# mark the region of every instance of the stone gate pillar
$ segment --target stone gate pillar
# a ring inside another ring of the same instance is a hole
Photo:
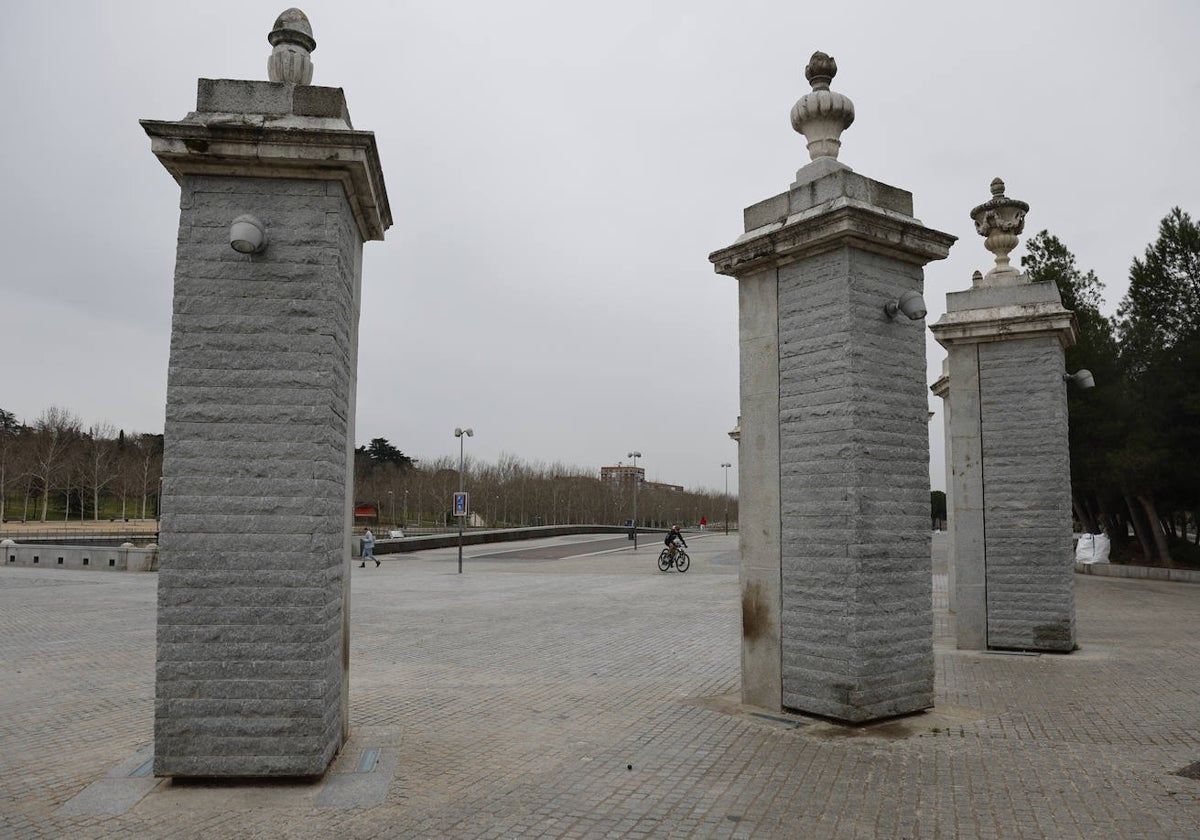
[[[952,466],[948,495],[951,499],[957,645],[962,649],[1073,650],[1075,640],[1070,477],[1064,350],[1075,341],[1074,315],[1064,308],[1054,283],[1034,283],[1009,264],[1008,254],[1017,244],[1029,205],[1004,196],[1005,184],[997,178],[991,185],[992,198],[970,213],[987,248],[996,255],[996,265],[984,275],[976,271],[971,289],[947,295],[947,312],[930,330],[948,352],[948,457]]]
[[[161,776],[257,777],[321,775],[348,734],[348,577],[361,255],[364,241],[382,239],[392,220],[373,133],[353,130],[342,89],[310,86],[314,40],[305,14],[290,8],[275,22],[268,81],[199,80],[196,110],[179,122],[142,121],[155,155],[181,186],[181,195],[166,414],[158,603],[154,773]]]
[[[709,255],[717,272],[738,278],[739,292],[741,435],[739,450],[743,702],[770,709],[788,708],[856,723],[921,710],[933,704],[933,673],[927,410],[923,329],[923,264],[946,257],[955,237],[925,227],[913,215],[912,194],[862,176],[836,160],[842,131],[855,117],[851,100],[828,89],[837,67],[831,57],[815,52],[805,72],[814,89],[792,108],[792,125],[807,137],[812,162],[801,169],[789,191],[745,209],[745,233],[731,246]]]
[[[952,483],[951,430],[948,395],[949,391],[948,364],[944,359],[942,375],[930,386],[930,390],[942,400],[942,407],[944,469],[946,492],[946,515],[945,535],[947,542],[947,569],[948,608],[951,613],[956,612],[956,569],[954,557],[954,544],[953,529],[954,525]]]

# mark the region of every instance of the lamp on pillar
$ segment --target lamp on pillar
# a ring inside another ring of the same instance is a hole
[[[1070,385],[1073,385],[1082,390],[1094,388],[1095,384],[1093,373],[1086,369],[1081,369],[1073,374],[1064,374],[1063,380]]]

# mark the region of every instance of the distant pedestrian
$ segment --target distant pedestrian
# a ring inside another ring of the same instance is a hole
[[[375,541],[375,537],[369,528],[366,528],[361,539],[361,545],[362,547],[360,568],[364,567],[367,559],[374,560],[376,567],[380,566],[380,562],[373,553],[373,548]]]
[[[707,525],[707,521],[706,517],[701,517],[699,524],[699,529],[701,532],[705,531],[706,525]]]

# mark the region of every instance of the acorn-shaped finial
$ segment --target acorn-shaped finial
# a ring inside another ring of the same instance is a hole
[[[268,61],[268,77],[270,81],[304,85],[311,83],[314,68],[309,54],[317,48],[310,23],[304,12],[297,8],[289,8],[279,15],[272,30],[268,35],[268,40],[273,49]]]

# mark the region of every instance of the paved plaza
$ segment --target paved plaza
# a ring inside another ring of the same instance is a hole
[[[689,536],[693,564],[688,574],[656,571],[657,540],[645,539],[636,554],[609,535],[468,547],[462,576],[454,549],[384,556],[380,569],[353,567],[351,697],[353,736],[329,774],[315,782],[179,783],[147,775],[152,748],[156,574],[0,568],[0,838],[278,838],[1187,838],[1200,836],[1200,771],[1200,716],[1200,585],[1076,576],[1079,650],[1067,656],[956,652],[943,575],[935,574],[936,707],[932,712],[857,729],[739,706],[740,623],[736,535]]]

